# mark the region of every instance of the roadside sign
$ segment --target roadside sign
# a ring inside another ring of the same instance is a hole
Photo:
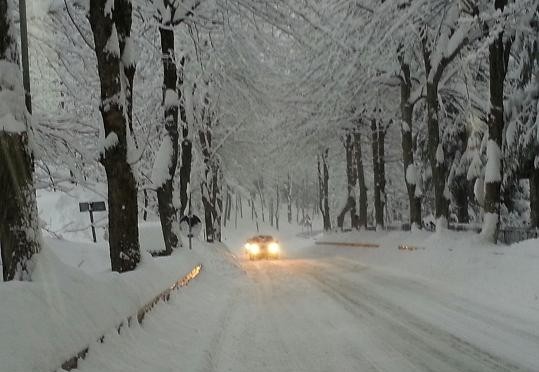
[[[101,201],[97,202],[83,202],[79,203],[80,212],[93,211],[95,212],[100,211],[106,211],[106,205],[104,201]]]
[[[106,211],[106,205],[104,201],[99,201],[95,202],[80,202],[79,205],[80,212],[89,212],[91,225],[92,235],[94,243],[96,242],[96,236],[94,223],[93,212],[101,212]]]

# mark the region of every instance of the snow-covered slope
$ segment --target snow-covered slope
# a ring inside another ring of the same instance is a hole
[[[196,263],[208,261],[205,244],[196,244],[194,249],[175,252],[171,257],[153,258],[147,253],[143,255],[143,261],[135,271],[121,274],[111,272],[108,252],[103,244],[77,243],[48,239],[42,251],[38,256],[32,282],[9,282],[0,284],[0,297],[2,301],[0,308],[0,359],[2,363],[0,370],[12,372],[53,371],[63,362],[74,355],[109,330],[115,327],[175,281],[190,271]],[[146,241],[143,234],[141,241]]]

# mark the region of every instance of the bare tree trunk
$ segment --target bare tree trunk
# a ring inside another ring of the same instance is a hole
[[[157,194],[159,213],[165,245],[165,254],[170,255],[174,249],[181,245],[181,241],[178,235],[179,229],[175,229],[178,223],[178,214],[173,202],[173,182],[177,166],[179,149],[178,148],[179,133],[178,132],[178,107],[177,98],[178,94],[176,85],[177,79],[174,43],[174,33],[172,29],[161,27],[159,29],[161,39],[162,59],[164,75],[163,78],[163,84],[164,124],[166,132],[162,145],[166,148],[170,148],[170,154],[165,155],[169,157],[168,168],[168,173],[165,179],[160,181],[163,183],[157,186]]]
[[[136,70],[136,66],[133,51],[133,42],[130,37],[132,22],[132,5],[131,0],[116,0],[114,5],[113,14],[113,18],[117,31],[118,39],[120,50],[120,68],[123,72],[122,77],[122,84],[125,94],[125,99],[127,118],[126,116],[129,133],[136,145],[133,128],[133,83]]]
[[[461,38],[458,44],[451,49],[451,54],[447,55],[443,54],[439,60],[433,65],[431,60],[436,57],[440,57],[439,52],[433,56],[432,49],[436,44],[434,40],[429,40],[429,35],[428,26],[425,25],[421,36],[422,51],[425,69],[427,93],[426,99],[427,103],[428,148],[428,155],[432,173],[432,181],[434,186],[436,227],[438,229],[448,227],[449,211],[449,207],[448,192],[446,192],[446,179],[447,175],[445,161],[445,155],[443,145],[440,141],[440,135],[438,115],[439,111],[438,88],[443,73],[446,67],[454,60],[461,50],[468,42],[468,38]],[[460,11],[469,11],[472,16],[478,16],[478,6],[474,6],[467,10],[463,7]],[[451,26],[443,23],[439,26],[452,37],[456,29],[446,30]]]
[[[280,200],[279,185],[279,181],[277,181],[276,186],[276,197],[275,216],[275,225],[277,230],[279,230],[279,214]]]
[[[261,177],[260,179],[256,181],[256,186],[259,197],[260,198],[261,206],[262,221],[265,222],[265,214],[264,209],[265,205],[265,201],[263,193],[263,180]]]
[[[306,195],[306,182],[305,177],[302,182],[302,186],[301,203],[302,221],[306,220],[305,219],[305,213]]]
[[[235,228],[237,229],[238,216],[239,202],[238,198],[238,194],[236,192],[235,197]]]
[[[412,129],[413,105],[410,101],[412,84],[409,65],[399,56],[399,61],[401,66],[402,80],[400,85],[401,89],[401,101],[400,105],[401,111],[401,140],[403,153],[404,175],[408,196],[410,213],[409,214],[411,228],[421,228],[421,200],[419,196],[416,192],[417,178],[417,170],[414,163]]]
[[[495,40],[490,44],[489,49],[490,87],[490,113],[488,119],[488,127],[487,160],[485,175],[485,194],[484,209],[485,213],[482,232],[483,236],[492,242],[496,242],[499,225],[499,219],[501,199],[500,194],[501,184],[503,177],[502,161],[503,157],[502,150],[502,144],[504,124],[504,110],[503,106],[504,90],[504,83],[511,45],[509,41],[504,43],[504,37],[503,32],[500,32]],[[507,0],[497,0],[495,3],[495,9],[502,11],[507,3]]]
[[[338,221],[338,226],[342,229],[344,225],[344,218],[346,213],[350,212],[351,225],[352,229],[357,227],[357,218],[355,196],[355,188],[357,177],[357,170],[354,157],[354,143],[352,139],[352,135],[350,132],[346,134],[344,146],[345,147],[346,163],[347,191],[347,200],[337,219]]]
[[[202,150],[202,154],[204,158],[204,177],[201,183],[201,196],[204,210],[206,233],[206,240],[211,243],[214,242],[215,237],[214,222],[214,218],[215,214],[214,210],[215,206],[213,202],[215,198],[212,187],[216,187],[214,180],[215,175],[213,169],[211,155],[211,145],[212,139],[210,130],[208,125],[204,125],[204,127],[198,131]]]
[[[319,193],[320,198],[319,201],[319,207],[323,218],[323,222],[324,230],[327,231],[331,230],[331,223],[329,211],[329,174],[328,170],[327,161],[329,150],[326,148],[318,157],[318,171]]]
[[[427,83],[427,106],[428,136],[428,150],[429,160],[432,171],[432,181],[434,186],[435,202],[435,215],[437,222],[437,227],[447,227],[449,212],[449,201],[445,195],[446,177],[445,164],[444,166],[445,159],[443,147],[440,141],[438,114],[438,80]]]
[[[374,190],[375,223],[377,228],[384,226],[385,187],[385,159],[384,161],[385,130],[382,123],[375,119],[371,119],[372,142],[373,164]]]
[[[239,204],[240,218],[244,219],[243,218],[243,208],[241,195],[242,194],[238,193]]]
[[[539,229],[539,162],[535,161],[536,158],[534,160],[534,166],[529,177],[530,188],[530,192],[531,226],[534,228]],[[536,42],[532,53],[530,53],[529,63],[531,64],[533,60],[533,56],[537,56],[539,50],[539,46]],[[539,33],[539,22],[535,22],[531,28],[535,30],[536,34]],[[539,91],[539,73],[536,72],[535,77],[535,85]],[[539,138],[536,141],[536,157],[539,152]],[[536,115],[539,115],[539,112],[536,112]]]
[[[353,136],[352,133],[348,133],[346,137],[346,149],[347,171],[347,182],[348,180],[347,188],[348,198],[352,198],[354,202],[351,206],[350,213],[351,228],[358,228],[358,216],[356,210],[356,198],[355,191],[357,179],[357,164],[355,164],[355,156]]]
[[[300,219],[299,218],[299,197],[300,199],[299,191],[298,193],[295,200],[296,212],[296,223],[300,224],[299,223]]]
[[[218,242],[222,241],[222,228],[223,205],[221,189],[221,181],[222,179],[218,163],[214,160],[212,169],[213,173],[212,186],[212,199],[211,203],[213,207],[212,207],[214,237]]]
[[[255,208],[254,203],[252,203],[254,215],[255,217],[256,229],[258,233],[259,231],[259,225],[258,214]]]
[[[359,214],[357,224],[357,228],[367,228],[367,209],[368,205],[367,196],[367,191],[365,179],[363,163],[362,159],[361,136],[360,131],[355,131],[354,134],[355,164],[357,168],[357,172],[359,188]]]
[[[290,172],[288,172],[287,194],[287,213],[288,223],[291,224],[292,222],[292,186]]]
[[[185,64],[185,57],[182,57],[180,61],[178,75],[178,87],[177,89],[179,101],[179,115],[182,134],[180,170],[180,214],[184,215],[188,205],[188,200],[190,196],[188,194],[188,186],[191,181],[192,155],[192,142],[190,138],[185,105],[185,95],[183,91],[184,79],[183,71]]]
[[[274,199],[270,198],[269,205],[269,218],[270,226],[274,226],[273,219],[274,215],[274,211],[273,208],[274,208],[273,204],[273,200]]]
[[[148,221],[147,220],[148,211],[147,213],[148,206],[148,194],[146,189],[143,190],[144,198],[144,202],[143,219],[144,221]]]
[[[231,217],[232,201],[232,196],[230,191],[228,187],[227,188],[227,205],[226,210],[227,208],[227,214],[226,218],[229,222]]]
[[[531,228],[539,228],[539,168],[534,168],[531,173],[529,180],[530,184],[530,200]]]
[[[206,180],[201,183],[201,189],[202,201],[204,208],[204,218],[206,233],[206,241],[211,243],[214,242],[214,233],[213,224],[212,211],[212,207],[209,196],[208,184]]]
[[[462,174],[457,176],[454,181],[456,183],[456,187],[453,190],[453,196],[455,200],[455,205],[457,217],[459,223],[469,223],[469,216],[468,209],[469,203],[470,187],[469,182],[466,177],[466,174]]]
[[[229,201],[230,196],[228,192],[227,190],[227,192],[224,207],[224,212],[223,227],[226,227],[229,214]]]
[[[120,66],[120,45],[111,45],[110,41],[115,24],[110,13],[105,12],[105,6],[106,0],[91,0],[89,16],[91,26],[94,37],[95,51],[98,63],[98,70],[101,86],[101,99],[100,110],[103,121],[107,145],[101,160],[105,168],[108,182],[109,220],[109,238],[111,265],[113,271],[123,272],[133,270],[140,260],[140,252],[138,234],[137,186],[131,167],[127,160],[128,141],[127,136],[128,122],[123,111],[124,102],[118,99],[122,96],[122,90]],[[123,13],[123,22],[130,24],[131,11]]]
[[[231,196],[227,186],[226,191],[225,208],[224,213],[223,226],[225,226],[226,228],[227,221],[231,220],[230,219],[231,207]]]
[[[469,197],[474,194],[470,187],[470,183],[467,178],[467,170],[459,166],[462,161],[462,154],[464,154],[466,150],[468,139],[468,135],[464,125],[461,130],[457,133],[459,139],[452,144],[459,147],[454,151],[454,157],[453,162],[456,166],[451,167],[451,170],[449,174],[449,185],[454,201],[454,207],[457,217],[459,223],[469,223],[469,214],[468,210],[469,204]]]
[[[16,75],[6,80],[0,78],[0,91],[17,98],[17,103],[6,107],[8,111],[0,112],[0,185],[0,244],[3,269],[3,280],[31,280],[33,266],[32,258],[40,249],[40,235],[34,181],[33,183],[31,152],[28,146],[28,137],[25,113],[25,97],[18,62],[17,42],[12,38],[15,34],[11,18],[12,14],[8,9],[7,0],[0,0],[0,63],[9,71]],[[9,129],[10,123],[4,123],[3,119],[11,116],[20,124],[20,128]],[[8,84],[9,80],[15,82],[15,86]]]

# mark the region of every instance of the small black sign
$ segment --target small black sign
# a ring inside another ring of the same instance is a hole
[[[104,201],[101,201],[97,202],[85,202],[79,203],[80,212],[95,211],[106,211],[106,205]]]
[[[189,215],[185,215],[180,218],[180,223],[185,223],[189,225],[187,226],[194,227],[201,223],[201,221],[199,217],[195,215],[193,215],[187,216]]]

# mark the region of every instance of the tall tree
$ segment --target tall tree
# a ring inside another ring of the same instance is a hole
[[[386,203],[385,188],[386,184],[385,169],[385,141],[386,129],[383,123],[379,119],[373,118],[371,120],[372,142],[372,158],[373,164],[374,192],[375,223],[377,228],[383,228],[384,224],[384,208]]]
[[[28,126],[29,117],[25,109],[25,95],[22,83],[16,41],[13,37],[15,34],[11,18],[13,14],[7,0],[0,0],[0,187],[2,191],[0,198],[0,244],[4,281],[15,280],[30,280],[33,267],[32,258],[40,249],[40,232],[38,224],[36,197],[32,171],[31,152],[29,145]]]
[[[357,169],[357,173],[359,192],[359,216],[357,222],[357,228],[366,228],[368,223],[367,210],[368,206],[367,195],[367,190],[364,171],[362,150],[361,143],[361,134],[358,128],[354,132],[354,142],[355,164]]]
[[[109,238],[111,265],[113,271],[123,272],[135,269],[140,259],[140,252],[138,228],[137,187],[132,169],[128,159],[130,148],[128,125],[128,119],[124,112],[126,104],[125,98],[125,88],[122,84],[122,77],[121,48],[119,40],[118,30],[129,28],[131,23],[131,10],[122,10],[122,17],[116,17],[112,14],[117,10],[112,7],[113,3],[106,0],[91,0],[89,14],[90,23],[93,34],[101,92],[100,110],[103,122],[105,137],[105,142],[100,161],[104,165],[107,176],[109,215]]]
[[[346,213],[350,212],[351,226],[354,229],[357,225],[356,203],[355,190],[357,179],[357,169],[355,164],[354,147],[353,135],[352,131],[348,131],[345,136],[344,140],[344,144],[346,159],[346,169],[347,191],[347,196],[345,205],[337,217],[338,225],[342,230],[344,224],[344,220]]]
[[[427,125],[428,131],[428,156],[432,174],[432,182],[434,187],[436,227],[441,228],[447,227],[449,216],[449,193],[446,184],[447,173],[445,163],[445,153],[442,141],[440,141],[439,108],[439,86],[444,72],[449,65],[468,41],[467,34],[471,26],[466,22],[457,27],[459,16],[458,3],[447,5],[447,15],[441,20],[436,32],[440,34],[435,41],[430,25],[425,24],[422,28],[421,36],[422,49],[426,80]]]
[[[204,102],[201,115],[201,126],[198,131],[201,148],[204,164],[204,171],[200,186],[201,186],[202,201],[204,208],[206,232],[206,239],[208,242],[221,241],[221,231],[222,199],[221,194],[222,174],[219,159],[214,152],[215,152],[212,134],[212,126],[217,123],[212,122],[215,118],[211,111],[210,100],[209,94],[204,95]],[[209,87],[209,83],[205,86]]]
[[[421,198],[418,192],[417,183],[417,169],[414,163],[413,132],[413,115],[414,105],[416,101],[412,96],[412,84],[410,64],[405,60],[405,52],[401,46],[398,56],[401,71],[400,76],[400,87],[401,99],[400,103],[401,117],[401,138],[404,172],[409,204],[409,219],[411,228],[421,228]]]
[[[495,242],[497,238],[497,233],[499,228],[501,195],[500,191],[501,187],[503,170],[502,169],[502,145],[504,125],[504,85],[511,47],[511,38],[504,37],[504,33],[501,29],[495,37],[493,42],[489,46],[490,96],[490,110],[487,121],[488,127],[487,160],[485,172],[485,192],[484,209],[485,213],[482,232],[483,236],[489,240]],[[502,12],[507,4],[507,0],[495,0],[494,5],[496,10]]]
[[[325,148],[318,156],[318,170],[319,192],[319,208],[322,214],[324,231],[328,231],[331,230],[331,222],[329,208],[329,180],[328,159],[329,149]]]
[[[177,88],[179,99],[179,116],[182,136],[180,166],[180,213],[183,214],[187,213],[188,201],[189,198],[188,191],[191,180],[192,156],[192,142],[189,133],[189,128],[187,120],[186,107],[186,102],[184,88],[184,70],[186,61],[186,57],[182,57],[179,64]]]
[[[159,28],[163,68],[163,97],[165,134],[161,144],[160,155],[157,160],[165,164],[156,164],[160,176],[157,177],[157,190],[159,212],[166,249],[164,253],[169,254],[181,244],[177,220],[178,216],[178,211],[173,202],[174,179],[179,157],[179,137],[178,118],[181,122],[182,142],[180,170],[180,214],[184,213],[187,208],[188,202],[187,190],[191,174],[191,141],[188,136],[188,128],[183,89],[184,80],[183,73],[185,61],[185,56],[181,57],[177,63],[175,47],[174,27],[180,25],[200,5],[201,1],[195,1],[189,5],[182,2],[172,2],[164,0],[153,0],[158,18],[160,22]]]
[[[134,55],[135,51],[131,36],[132,20],[132,5],[131,0],[114,0],[113,20],[117,30],[120,54],[120,66],[123,88],[125,95],[126,117],[129,130],[128,135],[128,140],[134,139],[133,122],[133,85],[136,69],[136,65]]]
[[[292,222],[292,183],[291,178],[290,171],[288,171],[287,176],[286,192],[287,206],[287,219],[289,224],[293,223]]]
[[[159,213],[165,245],[165,254],[169,254],[181,244],[179,233],[177,217],[178,214],[173,202],[173,182],[176,170],[178,159],[178,142],[179,138],[178,127],[178,103],[177,80],[177,72],[175,52],[175,41],[173,29],[165,25],[160,25],[159,30],[160,35],[163,69],[163,85],[164,125],[165,132],[158,155],[156,159],[156,175],[154,183],[156,182]]]

